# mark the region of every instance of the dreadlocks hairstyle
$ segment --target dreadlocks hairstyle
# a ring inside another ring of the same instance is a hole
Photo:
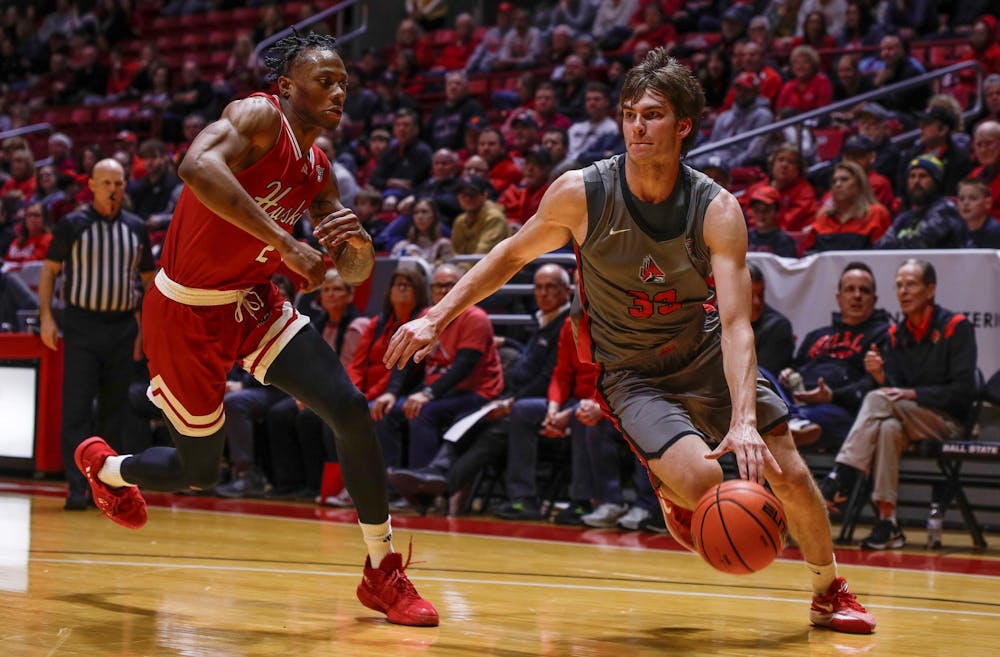
[[[667,100],[673,108],[677,120],[688,119],[692,120],[692,129],[682,140],[681,155],[686,154],[694,144],[697,137],[705,104],[705,96],[700,84],[692,72],[685,66],[669,55],[665,48],[659,47],[650,51],[642,62],[631,69],[627,74],[620,93],[620,102],[622,106],[638,102],[647,90],[653,92]]]
[[[302,35],[292,27],[292,33],[280,39],[267,48],[263,56],[263,62],[270,71],[270,80],[274,81],[281,76],[288,76],[289,72],[303,52],[311,49],[330,50],[336,52],[336,37],[330,35],[311,32]]]

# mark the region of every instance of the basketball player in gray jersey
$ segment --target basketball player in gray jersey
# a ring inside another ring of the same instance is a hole
[[[704,493],[724,479],[717,459],[726,452],[734,452],[742,478],[768,483],[784,505],[790,528],[810,569],[814,594],[809,617],[813,624],[851,633],[872,633],[876,622],[837,575],[828,518],[820,493],[794,445],[787,426],[788,411],[774,393],[758,380],[750,315],[750,279],[746,265],[747,229],[736,198],[679,160],[694,142],[704,105],[704,94],[692,73],[658,47],[628,73],[620,96],[626,153],[562,175],[548,189],[536,214],[513,236],[497,245],[426,315],[401,327],[391,339],[384,361],[388,368],[427,356],[444,327],[469,306],[490,295],[536,257],[573,241],[579,258],[581,315],[578,319],[578,344],[582,358],[590,358],[601,367],[598,387],[606,402],[606,410],[648,469],[670,529],[678,540],[690,547],[690,511]]]

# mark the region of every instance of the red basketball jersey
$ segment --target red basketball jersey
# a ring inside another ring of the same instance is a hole
[[[184,187],[172,217],[160,261],[170,279],[187,287],[221,290],[246,288],[268,281],[282,261],[272,247],[219,216],[203,204],[189,187]],[[303,155],[293,135],[290,124],[282,113],[281,132],[272,148],[256,163],[235,175],[241,185],[265,212],[286,231],[290,232],[332,174],[328,158],[315,146]],[[258,93],[252,95],[266,98],[282,111],[276,96]]]

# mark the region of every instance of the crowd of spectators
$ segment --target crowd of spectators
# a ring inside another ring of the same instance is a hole
[[[997,9],[987,2],[944,4],[835,0],[769,1],[583,0],[500,4],[486,8],[488,22],[435,3],[408,2],[391,44],[371,44],[347,63],[351,86],[341,127],[316,139],[331,161],[345,204],[355,210],[382,255],[414,257],[427,267],[403,267],[392,278],[382,311],[363,328],[326,301],[332,289],[319,294],[318,324],[372,404],[390,465],[429,468],[444,429],[455,417],[502,394],[503,380],[489,321],[467,322],[491,331],[454,339],[455,353],[437,371],[391,378],[379,369],[379,353],[392,331],[462,274],[462,267],[443,266],[455,255],[483,254],[530,219],[553,179],[624,150],[617,96],[626,70],[654,47],[665,46],[697,71],[709,105],[689,163],[739,196],[750,228],[750,249],[792,258],[829,250],[1000,247],[1000,46],[997,42]],[[86,182],[96,162],[110,156],[122,163],[127,181],[126,207],[145,221],[156,255],[182,185],[175,172],[191,140],[232,99],[269,86],[252,63],[255,44],[286,27],[288,15],[279,5],[263,4],[255,28],[231,35],[227,59],[206,74],[203,57],[189,56],[169,62],[154,40],[143,40],[143,0],[56,0],[51,7],[8,5],[0,18],[0,130],[25,126],[41,108],[134,103],[142,112],[123,116],[113,138],[91,144],[84,129],[55,131],[43,147],[11,136],[0,147],[0,247],[5,277],[28,261],[45,259],[52,226],[91,198]],[[234,433],[275,414],[270,433],[304,435],[305,453],[337,457],[296,403],[236,382],[226,412],[248,418]],[[714,148],[716,142],[916,76],[940,65],[962,60],[978,61],[984,80],[980,90],[966,72],[862,102],[789,129]],[[256,494],[264,489],[264,472],[253,463],[254,449],[244,434],[229,441],[233,474],[226,495]],[[561,409],[573,408],[575,427],[591,427],[587,402],[574,392],[531,407],[551,424]],[[228,10],[237,4],[226,1],[168,3],[164,16]],[[616,488],[603,481],[576,508],[622,503]],[[316,471],[295,466],[284,488],[318,493]],[[467,489],[467,483],[441,473],[449,496]],[[507,419],[492,429],[493,445],[506,445]],[[783,363],[766,363],[777,377],[792,362],[792,343]],[[312,239],[308,216],[295,227],[300,239]],[[522,395],[515,394],[505,410],[517,418]],[[895,144],[891,137],[914,129],[915,138]],[[526,493],[510,501],[535,512]],[[980,113],[967,117],[974,99],[982,98]],[[837,147],[823,151],[821,139],[833,140]],[[300,19],[315,9],[302,2]]]

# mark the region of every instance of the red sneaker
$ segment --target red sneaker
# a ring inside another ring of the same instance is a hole
[[[404,566],[401,553],[393,552],[384,557],[377,569],[372,567],[370,557],[366,558],[362,580],[357,589],[357,597],[366,607],[385,614],[390,623],[413,626],[438,626],[440,617],[433,605],[422,598],[404,573],[410,562],[410,554]]]
[[[103,513],[114,522],[130,529],[139,529],[147,523],[146,504],[137,487],[129,486],[114,488],[101,481],[97,476],[106,459],[117,454],[102,438],[94,436],[84,441],[75,449],[74,459],[77,466],[86,478],[90,485],[94,502]]]
[[[696,552],[693,543],[691,525],[693,513],[689,510],[671,503],[663,498],[659,498],[661,508],[665,521],[666,526],[673,538],[684,547],[690,551]]]
[[[810,613],[810,619],[813,625],[828,627],[836,631],[859,634],[869,634],[874,631],[876,624],[875,618],[861,605],[850,591],[844,578],[838,577],[831,584],[825,595],[813,595]]]

